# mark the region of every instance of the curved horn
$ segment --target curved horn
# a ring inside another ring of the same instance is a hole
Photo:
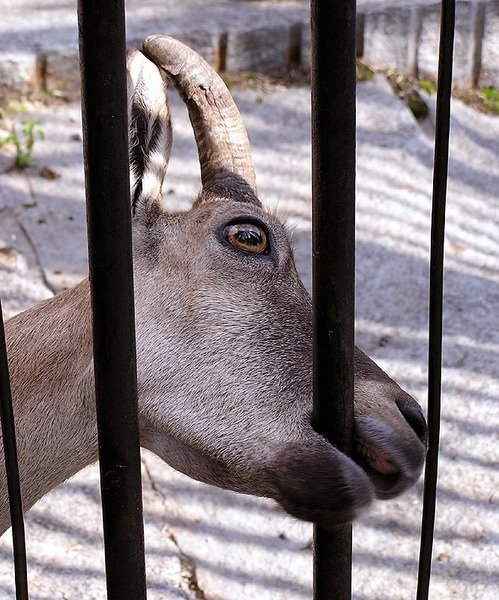
[[[229,91],[220,77],[196,52],[177,40],[164,35],[155,35],[147,38],[143,45],[143,51],[152,61],[169,75],[188,109],[196,140],[200,162],[203,192],[220,197],[258,203],[255,176],[248,137],[239,112]]]

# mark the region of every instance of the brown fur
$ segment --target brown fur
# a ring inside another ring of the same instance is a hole
[[[311,427],[312,332],[310,298],[297,274],[285,228],[244,191],[237,197],[238,184],[228,194],[222,185],[241,176],[223,177],[220,196],[213,180],[188,213],[170,214],[160,210],[158,193],[166,167],[171,140],[167,107],[159,71],[149,62],[146,69],[139,63],[130,95],[137,100],[144,119],[154,119],[162,146],[136,140],[137,128],[131,131],[131,144],[162,156],[151,162],[149,154],[141,158],[148,184],[137,202],[133,223],[139,406],[141,444],[187,475],[205,482],[246,493],[274,497],[291,515],[329,525],[353,519],[375,496],[389,498],[403,491],[419,477],[425,454],[425,423],[418,405],[363,353],[355,351],[355,432],[363,445],[389,459],[397,474],[374,472],[360,455],[353,460],[337,450]],[[88,282],[84,283],[9,320],[6,329],[18,437],[20,470],[25,510],[43,495],[97,458]],[[270,246],[267,254],[255,255],[232,246],[222,237],[225,225],[236,222],[255,223],[267,231]],[[1,472],[0,513],[2,531],[9,526],[5,473]],[[146,60],[138,51],[131,56],[129,67]]]

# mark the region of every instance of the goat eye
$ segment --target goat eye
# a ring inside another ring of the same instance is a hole
[[[257,225],[250,223],[238,223],[226,226],[223,233],[225,239],[233,246],[237,249],[256,254],[268,254],[268,245],[267,236],[264,230]]]

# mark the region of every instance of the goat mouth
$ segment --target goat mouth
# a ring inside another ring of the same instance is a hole
[[[354,442],[354,451],[353,460],[365,471],[374,487],[378,498],[389,498],[396,494],[396,490],[403,476],[401,470],[393,461],[389,453],[359,437],[355,435]]]

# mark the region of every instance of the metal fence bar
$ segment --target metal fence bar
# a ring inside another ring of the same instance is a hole
[[[82,102],[89,247],[89,262],[92,302],[97,415],[108,598],[114,600],[138,600],[146,597],[145,569],[136,384],[134,311],[128,161],[128,137],[126,83],[124,0],[79,0],[78,7],[82,77]]]
[[[6,474],[12,529],[16,600],[28,600],[28,588],[25,534],[17,454],[14,417],[11,392],[2,309],[0,301],[0,409]]]
[[[444,263],[445,219],[450,128],[450,109],[452,82],[452,69],[455,20],[455,0],[442,0],[441,11],[439,62],[437,91],[436,126],[434,158],[430,267],[429,296],[429,347],[428,370],[428,413],[429,439],[424,482],[424,499],[417,593],[417,600],[423,600],[428,598],[431,569],[431,562],[434,530],[440,425],[441,392],[443,287]]]
[[[312,44],[312,153],[313,175],[313,248],[314,426],[340,449],[348,454],[351,450],[353,416],[354,275],[355,257],[355,90],[356,80],[355,47],[356,33],[355,28],[356,6],[355,0],[313,0],[311,4]],[[345,525],[331,532],[315,525],[314,534],[314,600],[343,600],[351,597],[351,525]]]

